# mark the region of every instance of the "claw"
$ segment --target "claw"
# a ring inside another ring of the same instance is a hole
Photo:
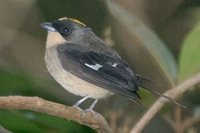
[[[82,112],[83,111],[79,106],[75,105],[72,106]]]
[[[96,112],[92,109],[89,108],[85,110],[85,112],[89,112],[96,117],[99,117],[101,115],[97,112]]]
[[[83,119],[87,116],[86,115],[85,110],[82,109],[78,106],[77,105],[73,105],[73,107],[80,111]]]

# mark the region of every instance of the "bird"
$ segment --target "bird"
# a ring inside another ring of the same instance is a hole
[[[112,48],[110,47],[92,31],[92,29],[80,21],[76,19],[65,17],[49,22],[45,22],[40,25],[48,31],[46,43],[45,58],[46,65],[49,72],[53,77],[64,89],[73,94],[83,98],[78,101],[73,106],[80,109],[80,105],[86,100],[90,98],[94,100],[92,104],[87,109],[93,111],[94,108],[99,99],[105,98],[113,94],[120,94],[130,99],[135,102],[140,104],[140,100],[141,98],[138,93],[139,87],[148,88],[144,84],[145,82],[149,82],[149,80],[134,72],[130,65]]]

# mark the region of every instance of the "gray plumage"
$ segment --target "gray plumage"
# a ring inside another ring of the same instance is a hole
[[[136,74],[132,70],[128,63],[125,62],[118,54],[115,50],[107,46],[104,41],[103,41],[94,34],[91,28],[87,27],[79,21],[67,18],[57,20],[50,23],[44,23],[42,26],[48,30],[48,35],[46,48],[45,59],[47,66],[48,70],[58,83],[60,83],[65,89],[74,94],[89,98],[98,99],[103,98],[113,93],[121,94],[137,102],[138,102],[139,95],[137,93],[141,78]]]

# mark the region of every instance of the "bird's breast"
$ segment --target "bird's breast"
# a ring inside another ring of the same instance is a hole
[[[45,54],[45,60],[47,67],[47,68],[50,73],[58,83],[68,91],[76,95],[83,96],[89,96],[90,98],[97,99],[103,98],[111,94],[109,91],[104,89],[100,87],[83,80],[74,75],[69,72],[66,71],[62,66],[58,57],[56,48],[54,47],[50,47],[52,48],[47,48]]]

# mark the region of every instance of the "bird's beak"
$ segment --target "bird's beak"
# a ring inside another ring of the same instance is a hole
[[[52,23],[46,22],[44,23],[42,23],[41,26],[43,28],[49,30],[47,31],[57,32],[57,31],[52,25]]]

